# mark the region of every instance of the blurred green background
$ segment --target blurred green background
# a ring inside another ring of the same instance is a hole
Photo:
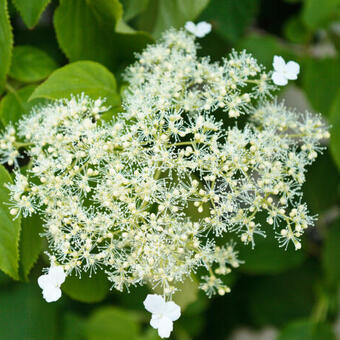
[[[281,55],[287,60],[295,60],[301,64],[301,72],[298,80],[281,89],[278,95],[289,107],[321,113],[332,126],[330,142],[327,149],[310,168],[304,188],[305,199],[313,213],[319,216],[316,226],[307,232],[300,251],[278,249],[275,239],[258,239],[255,250],[244,247],[240,248],[240,258],[246,262],[227,279],[232,289],[230,294],[209,299],[198,291],[195,281],[184,282],[183,290],[173,298],[182,308],[182,316],[175,324],[171,339],[186,340],[271,340],[324,340],[340,338],[339,292],[340,280],[340,175],[340,64],[339,60],[340,38],[340,0],[77,0],[0,0],[0,127],[15,121],[39,102],[65,96],[75,92],[90,91],[92,96],[102,95],[113,73],[117,81],[117,89],[111,89],[108,94],[115,110],[119,110],[119,89],[122,85],[121,71],[134,60],[134,54],[159,37],[164,30],[172,26],[181,28],[187,20],[206,20],[212,24],[212,33],[200,41],[202,48],[199,54],[210,55],[213,60],[223,57],[233,48],[237,50],[246,49],[270,70],[274,55]],[[128,294],[109,290],[110,285],[101,273],[91,279],[84,277],[80,280],[70,277],[63,286],[63,297],[56,303],[48,304],[44,301],[36,281],[46,263],[43,254],[46,244],[38,235],[41,230],[41,221],[36,217],[21,222],[21,227],[13,224],[15,246],[11,254],[14,263],[12,267],[1,262],[6,250],[0,246],[0,281],[0,340],[7,340],[107,340],[149,340],[158,339],[157,333],[148,324],[150,316],[144,309],[142,303],[148,291],[148,287],[137,287]],[[73,81],[78,75],[75,67],[63,68],[66,64],[81,60],[91,60],[97,63],[89,65],[86,74],[75,89]],[[55,92],[33,91],[52,74],[58,80]],[[1,215],[0,229],[7,230],[6,219]],[[27,102],[33,92],[41,95]],[[1,188],[1,201],[6,195]]]

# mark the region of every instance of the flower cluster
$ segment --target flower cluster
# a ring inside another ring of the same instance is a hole
[[[153,288],[161,289],[163,295],[168,301],[182,281],[200,269],[205,270],[199,286],[209,295],[230,292],[222,277],[240,264],[233,242],[225,240],[231,234],[245,244],[255,245],[255,235],[266,235],[257,220],[257,215],[265,213],[281,246],[287,247],[292,242],[296,249],[301,248],[300,238],[306,228],[314,222],[301,198],[301,187],[305,179],[306,166],[311,164],[321,150],[320,141],[329,136],[327,129],[319,116],[310,114],[298,114],[273,101],[270,92],[276,88],[269,74],[250,54],[233,52],[219,63],[198,57],[195,37],[186,31],[170,29],[157,44],[148,47],[138,57],[138,61],[127,69],[124,78],[130,83],[123,95],[123,111],[107,123],[100,120],[100,115],[108,110],[103,99],[93,100],[84,95],[58,101],[40,108],[33,109],[32,113],[20,121],[16,133],[10,126],[0,139],[0,155],[2,160],[15,162],[13,147],[18,139],[32,160],[24,176],[17,169],[15,183],[7,185],[11,192],[12,215],[39,213],[44,219],[44,234],[49,242],[49,255],[51,263],[61,266],[67,275],[100,269],[105,271],[114,288],[121,290],[132,285],[149,283]],[[162,313],[168,310],[164,300],[156,303],[163,306],[159,316],[153,316],[153,326],[164,331],[163,335],[170,334],[173,321],[179,317],[178,311],[165,319]],[[235,124],[226,128],[215,117],[215,113],[224,114],[231,125],[232,119],[242,115],[249,115],[249,122],[242,128]],[[153,313],[158,314],[147,301],[146,308]]]

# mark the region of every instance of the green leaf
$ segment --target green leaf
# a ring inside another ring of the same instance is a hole
[[[149,0],[122,0],[124,11],[123,17],[125,21],[128,21],[132,19],[145,10],[148,4]]]
[[[320,27],[325,25],[335,15],[336,11],[340,4],[340,0],[305,0],[303,9],[302,14],[302,18],[305,24],[312,29],[316,29]]]
[[[222,1],[218,0],[211,0],[208,6],[202,14],[201,19],[212,22],[214,29],[224,37],[233,42],[237,41],[244,33],[246,28],[252,23],[257,13],[259,5],[259,0],[245,0],[241,1],[227,0]]]
[[[30,271],[37,260],[42,250],[43,241],[39,234],[43,232],[42,221],[38,215],[33,215],[33,216],[22,219],[21,231],[20,248],[20,261],[22,274],[25,280],[27,280]]]
[[[83,302],[90,303],[98,302],[104,299],[109,291],[110,284],[105,275],[102,271],[98,271],[97,273],[89,277],[88,273],[83,273],[81,279],[74,276],[67,277],[65,283],[61,286],[63,291],[72,298],[79,301]]]
[[[339,170],[340,168],[340,89],[331,109],[330,116],[331,132],[330,149],[334,160]]]
[[[140,29],[151,32],[154,37],[159,37],[163,31],[171,27],[180,28],[188,21],[196,19],[202,11],[208,4],[210,0],[150,0],[147,9],[142,14],[139,19],[138,25]]]
[[[11,62],[12,48],[13,42],[12,29],[10,24],[8,12],[7,7],[7,0],[0,0],[0,93],[1,93],[5,85],[7,75],[9,71]]]
[[[31,96],[36,87],[35,85],[28,85],[16,91],[10,92],[3,97],[0,103],[0,119],[4,126],[11,122],[11,123],[15,123],[24,115],[29,113],[34,106],[48,102],[47,100],[38,98],[28,102],[29,97]]]
[[[12,215],[10,215],[9,211],[10,209],[7,203],[10,201],[9,190],[5,186],[6,183],[12,182],[10,175],[8,173],[4,167],[0,165],[0,269],[14,279],[18,279],[18,272],[19,252],[20,222],[20,217],[14,220]]]
[[[89,61],[79,61],[65,66],[54,71],[46,81],[36,88],[30,98],[30,100],[37,98],[59,99],[82,93],[82,92],[94,98],[102,97],[103,98],[107,98],[107,104],[113,107],[118,106],[120,102],[117,92],[116,83],[114,75],[108,71],[105,67],[95,62]]]
[[[251,53],[255,56],[257,60],[265,66],[270,69],[272,68],[273,58],[274,55],[285,55],[283,47],[280,44],[277,38],[273,36],[267,35],[261,35],[254,33],[247,36],[238,43],[236,47],[237,50],[241,50],[246,49],[250,53]]]
[[[46,340],[59,339],[58,334],[58,311],[57,307],[60,302],[48,304],[43,298],[41,291],[36,282],[29,284],[21,284],[14,289],[1,291],[0,296],[1,306],[6,306],[6,308],[0,308],[0,318],[1,340]]]
[[[47,5],[51,0],[12,0],[15,6],[18,10],[19,11],[24,22],[28,28],[32,28],[37,24],[42,13],[46,7]]]
[[[122,339],[137,340],[139,337],[139,326],[134,316],[125,310],[113,307],[103,307],[96,310],[88,320],[85,331],[88,340],[103,340]]]
[[[304,265],[297,268],[278,275],[257,277],[253,281],[247,288],[250,294],[248,298],[249,304],[249,312],[254,322],[259,326],[264,326],[269,324],[280,327],[298,318],[308,317],[315,302],[314,287],[316,281],[320,274],[317,267],[312,263],[305,263]]]
[[[340,63],[339,58],[326,58],[324,59],[310,59],[306,62],[305,67],[302,71],[302,81],[304,89],[310,102],[316,111],[320,111],[323,115],[328,116],[333,102],[335,99],[340,86],[339,87],[340,69]]]
[[[86,319],[72,312],[66,312],[63,316],[63,330],[64,330],[62,339],[65,340],[84,340],[84,338],[83,331],[85,327]]]
[[[128,28],[121,22],[122,16],[122,7],[118,0],[61,0],[60,4],[55,12],[54,19],[54,23],[58,41],[60,46],[71,62],[79,60],[91,60],[99,62],[112,70],[117,68],[117,65],[122,62],[129,62],[133,60],[133,52],[139,51],[153,40],[146,33],[136,32]],[[121,31],[124,25],[123,33],[117,31]]]
[[[294,43],[300,43],[304,44],[308,42],[312,39],[312,34],[307,28],[302,21],[300,16],[296,15],[287,20],[287,21],[284,27],[284,31],[285,37],[289,40]]]
[[[258,216],[258,222],[261,224],[261,228],[266,232],[267,237],[259,236],[255,237],[255,247],[252,249],[251,245],[246,246],[241,244],[236,248],[239,252],[239,258],[245,262],[240,266],[240,270],[247,273],[258,274],[277,274],[300,265],[304,261],[306,257],[303,249],[296,251],[293,246],[289,247],[285,250],[279,247],[278,242],[275,238],[273,229],[265,220],[265,216]]]
[[[178,286],[178,291],[174,294],[173,299],[177,304],[181,307],[182,311],[189,305],[197,300],[198,296],[198,284],[195,279],[193,279],[187,278],[182,284]]]
[[[337,201],[339,194],[340,175],[328,151],[325,151],[325,154],[319,155],[316,161],[310,168],[306,175],[306,181],[303,187],[305,200],[309,207],[312,214],[319,214],[330,208]]]
[[[325,273],[328,280],[331,284],[338,285],[340,284],[340,267],[339,263],[340,253],[340,221],[339,219],[328,229],[324,245],[322,256],[322,262]]]
[[[298,320],[300,321],[295,321],[285,327],[279,335],[277,339],[278,340],[336,340],[335,336],[329,324],[323,323],[314,323],[310,320]]]
[[[57,68],[57,64],[48,54],[41,50],[35,47],[26,45],[28,46],[15,46],[13,50],[13,54],[11,67],[9,72],[9,76],[13,78],[22,82],[35,82],[44,79]]]

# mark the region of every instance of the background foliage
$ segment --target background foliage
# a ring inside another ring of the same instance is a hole
[[[313,213],[320,215],[316,226],[307,233],[301,251],[278,249],[273,239],[258,239],[256,249],[240,247],[241,258],[246,261],[233,276],[228,278],[233,292],[226,296],[209,299],[197,291],[195,281],[184,282],[183,290],[173,298],[182,306],[183,315],[175,325],[173,339],[183,340],[200,339],[246,339],[245,335],[237,338],[241,326],[256,332],[266,327],[274,329],[268,339],[289,340],[322,340],[335,339],[339,336],[340,233],[339,196],[340,146],[340,0],[96,0],[0,0],[0,128],[15,122],[37,104],[83,91],[92,96],[106,96],[112,109],[103,119],[109,119],[120,107],[121,72],[134,58],[134,54],[159,37],[162,31],[171,26],[180,27],[188,20],[206,20],[213,24],[213,32],[202,40],[201,55],[211,55],[213,60],[225,55],[233,48],[239,50],[245,48],[270,69],[274,54],[298,61],[303,72],[295,84],[283,90],[279,95],[286,100],[287,105],[322,113],[332,126],[330,146],[311,168],[304,188],[305,198]],[[35,281],[46,264],[43,252],[47,245],[39,235],[42,229],[39,217],[12,221],[5,203],[9,195],[3,184],[10,180],[10,167],[0,167],[0,319],[1,339],[32,340],[58,339],[73,340],[102,340],[111,339],[152,340],[158,338],[154,330],[146,326],[150,318],[141,304],[149,290],[145,287],[135,289],[128,294],[109,291],[110,285],[100,273],[91,278],[69,278],[62,287],[65,294],[56,304],[46,304]],[[265,339],[265,333],[258,333],[258,339]]]

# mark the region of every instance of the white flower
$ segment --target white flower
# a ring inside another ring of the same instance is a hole
[[[144,301],[144,305],[147,311],[153,314],[150,323],[153,328],[158,329],[158,333],[161,338],[169,338],[170,334],[173,329],[173,321],[175,321],[179,318],[181,314],[180,307],[172,301],[165,302],[164,298],[160,295],[154,294],[148,294]]]
[[[38,278],[38,282],[39,286],[43,289],[43,295],[44,299],[48,302],[53,302],[58,300],[61,296],[62,295],[60,287],[63,282],[65,281],[66,275],[64,272],[63,268],[60,266],[54,266],[50,267],[47,275],[42,275]]]
[[[272,77],[273,82],[277,85],[282,86],[286,85],[288,82],[288,80],[295,80],[300,71],[300,68],[299,64],[293,61],[290,61],[286,64],[283,58],[279,56],[274,56],[273,64],[274,70]]]
[[[185,29],[196,36],[197,37],[201,38],[210,33],[211,29],[211,24],[204,21],[200,22],[199,23],[195,25],[192,21],[188,21],[185,25]]]

